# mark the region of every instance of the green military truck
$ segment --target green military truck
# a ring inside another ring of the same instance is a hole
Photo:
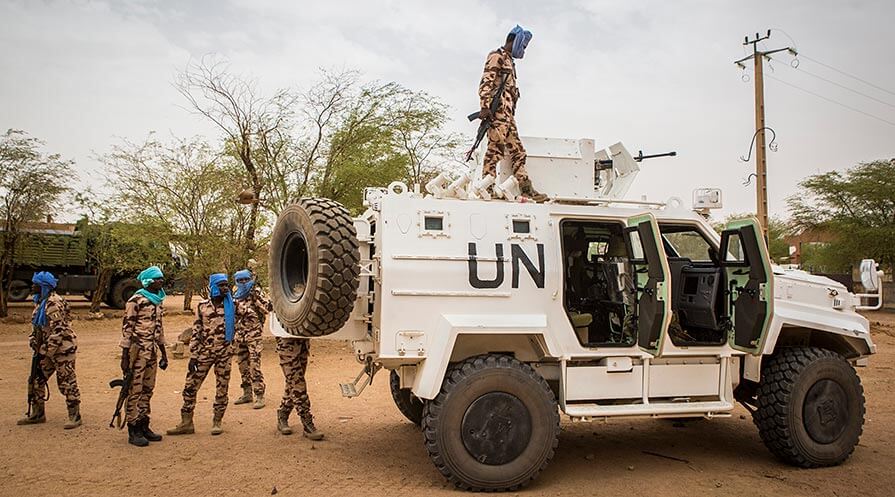
[[[91,298],[98,284],[98,273],[89,256],[90,241],[88,231],[88,220],[84,218],[73,224],[53,223],[26,223],[22,230],[23,237],[14,255],[9,296],[9,301],[24,301],[30,297],[31,277],[35,271],[51,271],[59,280],[57,291],[64,294],[82,295]],[[118,273],[113,275],[107,293],[102,300],[111,307],[122,309],[127,301],[139,287],[139,283],[135,280],[136,273]],[[0,229],[0,239],[5,235]]]

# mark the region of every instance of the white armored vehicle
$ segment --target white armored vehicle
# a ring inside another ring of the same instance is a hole
[[[504,170],[491,189],[474,174],[452,181],[441,175],[426,186],[429,196],[400,184],[365,191],[366,213],[353,220],[339,204],[325,199],[304,199],[279,214],[270,248],[271,289],[276,317],[271,322],[275,332],[307,337],[326,335],[351,340],[362,369],[354,382],[341,385],[345,396],[357,396],[381,367],[390,370],[392,394],[400,412],[423,429],[426,450],[439,471],[459,488],[475,490],[512,490],[526,484],[547,466],[557,448],[561,413],[578,420],[641,416],[675,418],[729,416],[737,401],[751,411],[764,443],[779,459],[804,468],[839,464],[851,454],[863,430],[864,394],[856,371],[875,351],[860,297],[830,279],[773,267],[755,219],[732,222],[719,235],[705,219],[706,209],[721,204],[718,190],[702,190],[695,197],[697,211],[685,208],[677,198],[663,204],[621,200],[640,165],[620,144],[595,152],[593,141],[526,138],[529,172],[535,187],[552,198],[542,205],[515,201],[515,186]]]

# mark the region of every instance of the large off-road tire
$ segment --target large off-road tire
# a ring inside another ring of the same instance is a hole
[[[30,295],[31,297],[31,284],[23,280],[13,280],[11,283],[8,297],[9,301],[17,302],[26,301]]]
[[[425,403],[422,426],[426,448],[437,469],[458,488],[475,491],[506,491],[518,489],[536,478],[554,456],[560,430],[560,421],[555,396],[546,381],[528,365],[506,355],[490,354],[470,358],[452,366],[446,374],[440,393],[432,400]]]
[[[410,421],[418,426],[421,424],[424,405],[423,401],[414,395],[411,390],[407,388],[403,389],[400,386],[400,377],[395,369],[390,372],[390,388],[393,399],[399,411]]]
[[[355,303],[359,280],[359,251],[355,228],[348,211],[336,201],[320,198],[303,198],[280,213],[273,231],[269,254],[269,272],[271,283],[271,298],[276,315],[285,330],[296,336],[311,337],[327,335],[339,330],[347,321]]]
[[[116,309],[123,309],[130,298],[137,290],[141,288],[141,284],[134,278],[125,277],[114,282],[109,292],[108,299],[106,300],[107,304]]]
[[[837,353],[819,348],[782,348],[764,365],[757,395],[758,408],[754,413],[754,420],[763,441],[772,453],[787,463],[804,468],[838,465],[847,459],[853,451],[862,433],[865,411],[863,389],[854,368]]]

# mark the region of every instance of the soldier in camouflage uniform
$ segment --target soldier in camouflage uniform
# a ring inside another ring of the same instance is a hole
[[[216,389],[213,407],[214,416],[211,434],[218,435],[223,432],[221,424],[228,402],[228,392],[232,358],[232,342],[235,331],[235,309],[227,276],[219,273],[211,275],[209,279],[209,290],[210,298],[199,303],[190,343],[190,357],[183,394],[182,419],[176,428],[166,431],[170,435],[194,434],[193,413],[195,408],[198,391],[210,370],[214,369],[216,380]]]
[[[285,387],[283,397],[278,412],[278,431],[286,436],[292,434],[292,430],[288,424],[288,418],[294,408],[297,412],[303,424],[303,436],[312,440],[321,440],[325,437],[314,425],[305,377],[309,354],[309,340],[302,338],[286,338],[277,336],[276,341],[280,364],[285,378]]]
[[[150,430],[150,404],[156,380],[157,367],[165,371],[168,364],[162,318],[162,302],[166,295],[163,289],[164,275],[158,266],[151,266],[139,274],[137,279],[144,285],[126,303],[122,327],[122,337],[119,345],[122,349],[121,366],[123,374],[132,373],[132,380],[126,403],[126,418],[129,434],[128,443],[142,448],[152,442],[160,441],[162,437]]]
[[[264,399],[265,387],[263,375],[261,370],[262,336],[262,330],[266,315],[272,310],[272,305],[259,286],[255,284],[252,274],[249,270],[240,270],[233,275],[237,284],[237,288],[234,299],[236,306],[236,327],[234,344],[237,361],[241,377],[241,386],[244,394],[233,403],[237,405],[252,402],[254,393],[254,403],[253,408],[260,409],[264,407],[265,403]]]
[[[534,190],[525,167],[526,153],[519,137],[515,121],[515,112],[520,93],[517,85],[514,58],[522,58],[526,46],[532,35],[517,25],[508,35],[504,46],[488,53],[479,87],[480,109],[480,119],[492,121],[488,133],[488,145],[483,164],[483,176],[491,175],[497,178],[497,164],[504,157],[509,157],[512,165],[512,171],[523,195],[538,202],[546,200],[546,196]],[[492,100],[497,93],[503,80],[504,86],[496,112],[492,116],[490,108]]]
[[[45,423],[45,402],[47,398],[47,380],[55,372],[59,390],[66,400],[68,420],[64,425],[64,429],[72,429],[81,425],[82,421],[79,409],[80,403],[80,394],[77,383],[75,368],[77,345],[77,338],[71,327],[71,318],[67,301],[54,291],[58,280],[50,273],[46,272],[34,273],[32,289],[36,306],[32,315],[32,332],[29,338],[29,344],[34,354],[38,355],[43,377],[35,380],[35,396],[30,415],[17,421],[18,425]]]

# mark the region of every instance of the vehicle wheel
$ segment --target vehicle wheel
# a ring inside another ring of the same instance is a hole
[[[271,283],[271,295],[275,313],[286,331],[294,335],[308,337],[328,335],[340,329],[348,319],[355,303],[359,280],[359,247],[353,222],[346,208],[331,200],[320,198],[305,198],[289,206],[280,214],[275,225],[270,245],[269,271]]]
[[[419,427],[423,414],[424,403],[412,393],[410,389],[400,387],[400,378],[396,370],[392,370],[390,374],[390,388],[393,399],[399,411],[410,421]]]
[[[21,280],[13,280],[10,287],[8,299],[15,302],[26,301],[31,294],[31,286],[28,282]]]
[[[555,397],[545,380],[528,365],[506,355],[489,354],[470,358],[451,367],[445,377],[440,393],[432,400],[425,403],[422,424],[426,448],[432,461],[441,473],[458,488],[475,491],[502,491],[518,489],[536,478],[554,456],[560,430],[559,414]]]
[[[757,393],[758,407],[754,414],[754,420],[764,443],[776,456],[788,463],[805,468],[837,465],[849,457],[862,434],[865,411],[863,389],[854,368],[837,353],[819,348],[784,348],[771,358],[763,368],[761,381]]]
[[[118,309],[123,309],[130,298],[141,286],[139,282],[132,278],[125,277],[116,281],[111,288],[107,302],[112,307]]]

